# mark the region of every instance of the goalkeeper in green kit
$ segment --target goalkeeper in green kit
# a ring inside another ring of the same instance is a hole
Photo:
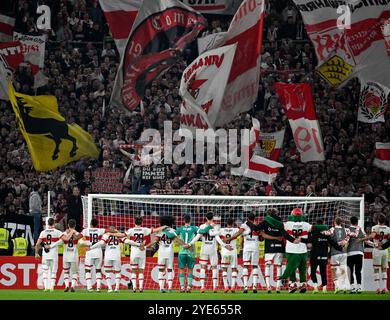
[[[180,290],[181,293],[188,292],[190,294],[193,277],[193,270],[195,263],[195,252],[193,248],[182,246],[180,249],[178,257],[179,274]],[[176,229],[176,234],[188,245],[197,234],[198,228],[191,225],[191,218],[189,215],[185,215],[184,218],[185,225]],[[185,269],[186,265],[188,269],[187,280],[187,289],[185,289]]]

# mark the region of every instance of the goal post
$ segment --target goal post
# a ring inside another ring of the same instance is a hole
[[[315,223],[317,218],[322,218],[325,224],[332,225],[333,219],[336,215],[346,218],[356,215],[359,219],[359,226],[364,229],[364,197],[315,197],[255,196],[201,196],[179,195],[146,195],[124,194],[90,194],[83,198],[83,223],[84,227],[88,226],[93,216],[113,217],[111,222],[122,223],[121,218],[137,216],[137,215],[146,216],[150,215],[154,216],[169,215],[179,218],[187,213],[191,213],[196,217],[203,217],[207,212],[212,211],[223,218],[236,214],[244,218],[250,212],[255,213],[260,219],[265,217],[267,208],[277,208],[284,222],[290,213],[292,208],[299,207],[303,210],[309,223]]]

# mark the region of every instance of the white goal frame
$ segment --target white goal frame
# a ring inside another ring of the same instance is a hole
[[[293,197],[285,196],[227,196],[193,195],[150,195],[128,194],[88,194],[87,205],[87,226],[83,226],[85,227],[89,226],[93,213],[93,204],[92,206],[93,199],[122,200],[130,200],[143,199],[151,201],[156,200],[156,201],[161,200],[203,200],[206,202],[210,201],[207,205],[213,206],[212,202],[216,202],[227,200],[251,201],[255,202],[268,201],[289,201],[298,201],[302,203],[305,203],[304,212],[306,212],[306,206],[311,203],[316,203],[336,201],[346,201],[359,202],[359,220],[358,225],[364,230],[365,225],[364,224],[364,195],[360,197],[307,197],[291,196]],[[215,206],[218,206],[217,202]]]

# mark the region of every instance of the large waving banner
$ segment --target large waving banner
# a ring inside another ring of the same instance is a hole
[[[193,61],[185,70],[182,77],[180,87],[180,94],[183,99],[180,118],[181,128],[186,128],[190,130],[194,133],[196,129],[215,129],[215,123],[217,119],[223,113],[220,109],[230,71],[236,48],[236,45],[229,45],[206,52]]]
[[[303,17],[308,35],[313,43],[319,62],[318,73],[331,84],[335,86],[341,86],[354,76],[379,83],[390,88],[390,58],[387,52],[384,35],[390,14],[390,7],[388,1],[320,1],[294,0]],[[344,11],[345,19],[341,16]],[[345,25],[350,21],[350,25]]]
[[[387,105],[387,98],[390,92],[390,89],[377,83],[370,81],[361,81],[361,89],[359,102],[358,121],[369,123],[381,122],[385,122],[385,113]]]
[[[132,27],[137,15],[138,11],[142,4],[142,0],[99,0],[100,5],[103,11],[111,33],[117,47],[119,53],[121,58],[125,49],[129,35],[131,31]]]
[[[129,110],[133,110],[139,105],[144,93],[146,86],[176,63],[178,55],[182,52],[187,44],[196,39],[198,34],[206,25],[206,21],[203,16],[189,7],[176,0],[154,1],[156,0],[144,0],[133,25],[132,30],[127,41],[126,47],[117,74],[110,104],[124,107]]]
[[[240,113],[250,110],[257,98],[260,75],[260,64],[263,26],[264,6],[264,0],[244,0],[234,16],[227,33],[227,37],[224,45],[228,45],[237,43],[236,53],[234,59],[221,109],[222,113],[216,122],[216,126],[222,126],[230,122]]]
[[[31,96],[15,92],[11,83],[8,81],[8,91],[10,101],[22,134],[28,146],[34,168],[38,171],[47,171],[67,164],[85,157],[97,158],[99,155],[99,151],[90,135],[76,124],[68,124],[59,112],[56,96]]]
[[[242,0],[179,0],[183,3],[187,5],[192,7],[193,9],[202,13],[209,14],[233,15],[236,11],[237,7]]]
[[[325,160],[323,143],[319,126],[313,102],[311,88],[309,84],[287,84],[278,82],[280,83],[275,83],[274,88],[285,111],[289,120],[296,146],[300,153],[301,161],[303,162],[316,161],[321,161]]]

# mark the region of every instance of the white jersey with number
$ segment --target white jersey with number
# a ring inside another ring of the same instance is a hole
[[[89,241],[92,246],[101,240],[106,231],[104,228],[87,228],[82,230],[82,234],[86,241]],[[102,249],[103,248],[100,247],[93,249],[87,251],[86,256],[87,254],[89,258],[93,259],[98,258],[102,258]]]
[[[127,230],[126,233],[127,237],[137,243],[142,244],[140,243],[146,244],[146,240],[145,238],[151,234],[153,230],[149,228],[141,227],[135,227]],[[131,246],[131,257],[135,258],[136,257],[142,257],[146,255],[146,250],[142,250],[137,246]]]
[[[312,225],[306,222],[298,222],[288,221],[284,223],[284,227],[287,233],[292,236],[295,237],[308,238],[308,234],[312,229]],[[297,244],[295,244],[287,240],[286,245],[286,253],[295,253],[299,254],[308,252],[307,251],[307,246],[306,244],[301,242]]]
[[[202,234],[201,240],[202,238],[201,254],[208,255],[218,254],[217,253],[218,245],[218,240],[217,242],[216,237],[220,235],[220,230],[218,230],[214,228],[211,228],[206,234]],[[205,228],[209,226],[206,224],[204,224],[199,227],[198,232],[199,234],[199,230],[200,230]]]
[[[39,239],[44,242],[45,245],[50,245],[60,240],[62,233],[61,231],[54,228],[50,228],[43,230],[40,234]],[[54,248],[50,249],[48,253],[45,252],[45,250],[42,250],[42,260],[51,260],[58,259],[58,248],[56,245]]]
[[[235,227],[230,227],[232,228],[227,227],[225,228],[221,228],[220,234],[220,238],[223,239],[228,239],[238,232],[239,232],[239,228]],[[227,249],[224,247],[221,248],[221,254],[222,256],[227,255],[233,255],[237,253],[237,241],[235,238],[234,240],[227,242],[226,243],[233,247],[234,250],[231,251]]]
[[[245,223],[240,226],[240,230],[242,231],[242,236],[244,240],[243,251],[246,252],[258,252],[259,250],[259,236],[260,232],[256,231],[252,231],[249,226]]]
[[[66,262],[78,262],[78,250],[77,243],[78,245],[78,240],[74,239],[75,235],[71,235],[73,236],[67,241],[64,241],[63,261]],[[61,236],[61,238],[67,236],[67,232],[63,232]]]
[[[105,250],[105,260],[115,260],[120,261],[121,259],[121,252],[120,245],[122,241],[123,240],[113,236],[106,233],[102,236],[102,240],[104,241],[106,245]]]
[[[160,232],[156,234],[156,236],[159,240],[159,244],[158,255],[159,258],[166,258],[166,259],[170,258],[174,256],[174,239],[172,238],[170,239],[164,232]],[[173,233],[176,237],[177,235],[174,229],[170,228],[167,228],[169,229],[165,229],[170,233]]]
[[[373,239],[374,244],[383,245],[390,237],[390,227],[389,227],[385,225],[379,225],[379,224],[372,227],[372,232],[376,234],[375,235]]]

